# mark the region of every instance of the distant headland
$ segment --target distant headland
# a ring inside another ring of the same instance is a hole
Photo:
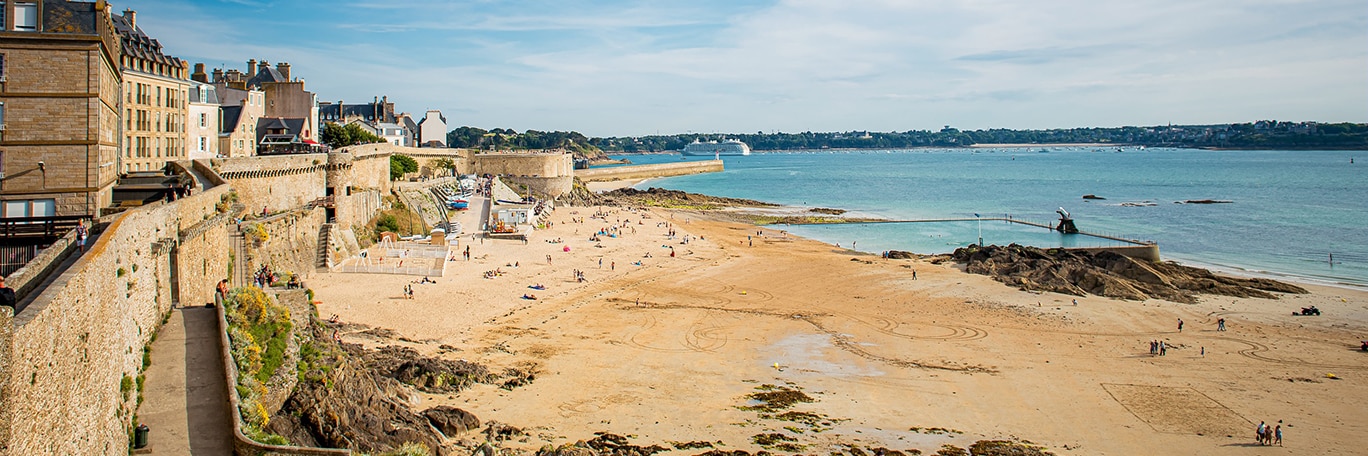
[[[695,133],[630,137],[593,138],[589,140],[592,145],[608,153],[634,153],[678,151],[693,140],[739,139],[755,150],[884,149],[931,147],[971,147],[975,146],[1026,147],[1059,145],[1175,147],[1221,149],[1344,150],[1368,150],[1368,123],[1330,123],[1262,120],[1249,123],[1202,125],[1129,126],[1125,127],[1030,130],[997,129],[961,130],[948,126],[938,131],[912,130],[901,132],[875,132],[871,131],[731,134],[701,134]]]

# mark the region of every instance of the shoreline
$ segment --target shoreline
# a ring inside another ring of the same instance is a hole
[[[1353,351],[1341,350],[1346,340],[1368,330],[1367,293],[1322,289],[1276,301],[1203,295],[1197,304],[1107,299],[1053,294],[1023,292],[950,264],[936,265],[920,260],[892,260],[725,219],[724,215],[686,210],[609,208],[607,218],[573,222],[594,212],[592,207],[557,207],[551,229],[534,232],[531,243],[492,241],[471,243],[474,259],[450,263],[440,283],[417,286],[417,300],[390,298],[410,277],[327,273],[317,279],[321,315],[337,314],[354,328],[342,337],[369,346],[402,345],[430,354],[475,361],[495,369],[534,365],[536,381],[510,390],[483,384],[454,396],[420,394],[425,407],[451,404],[488,419],[532,430],[526,443],[504,442],[528,450],[590,438],[595,431],[634,436],[633,445],[724,441],[728,450],[775,450],[752,442],[754,435],[779,432],[818,454],[852,444],[932,453],[943,444],[963,446],[980,439],[1027,439],[1060,454],[1148,454],[1156,444],[1178,453],[1239,454],[1250,421],[1286,419],[1304,437],[1288,442],[1297,452],[1324,453],[1353,445],[1363,430],[1335,421],[1368,397]],[[790,385],[815,399],[791,410],[829,418],[821,433],[798,423],[768,419],[739,408],[763,384]],[[1296,382],[1297,401],[1268,400],[1265,388],[1287,388],[1287,378],[1311,378],[1324,369],[1339,372],[1346,380]],[[632,229],[595,247],[585,233],[621,220]],[[1288,319],[1286,309],[1314,304],[1335,318]],[[1167,358],[1145,355],[1146,340],[1166,339],[1174,349]],[[531,282],[548,285],[536,301],[516,299]],[[1244,356],[1243,338],[1260,337],[1258,357]],[[1137,415],[1132,410],[1143,398],[1164,399],[1146,406],[1154,413]],[[1215,314],[1230,321],[1232,333],[1214,333]],[[696,238],[688,244],[667,240],[671,228]],[[1186,334],[1169,328],[1176,317],[1191,322]],[[506,275],[482,280],[479,272],[499,266]],[[569,281],[572,268],[586,272],[588,283]],[[927,434],[916,429],[949,428],[962,434]],[[1181,402],[1197,396],[1182,391],[1194,391],[1216,404]]]
[[[1180,254],[1175,258],[1164,254],[1165,260],[1205,269],[1235,277],[1250,278],[1262,278],[1286,281],[1297,284],[1344,288],[1359,291],[1368,291],[1368,284],[1350,283],[1336,281],[1284,272],[1258,270],[1238,265],[1229,265],[1193,259]],[[849,211],[836,215],[831,215],[813,212],[816,207],[777,205],[773,207],[762,208],[736,207],[722,210],[757,220],[761,217],[800,217],[804,216],[819,217],[825,220],[820,224],[858,224],[881,220],[879,217],[864,217]],[[589,183],[590,189],[596,193],[602,193],[623,188],[634,187],[659,178],[597,182]],[[784,223],[773,223],[756,226],[775,227],[790,224]],[[926,256],[944,254],[911,251],[916,254]],[[867,254],[877,255],[877,252],[861,251]],[[817,242],[827,242],[817,239],[811,239]]]

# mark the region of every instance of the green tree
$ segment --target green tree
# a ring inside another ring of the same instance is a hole
[[[403,177],[404,174],[418,171],[419,167],[417,161],[408,156],[400,154],[395,154],[390,156],[390,174],[391,180],[397,180]]]
[[[359,124],[351,123],[344,126],[333,122],[329,122],[324,124],[323,128],[319,131],[321,142],[333,148],[338,148],[361,144],[368,144],[385,142],[384,139],[363,129]]]

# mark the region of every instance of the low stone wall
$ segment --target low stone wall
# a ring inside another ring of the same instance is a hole
[[[1102,247],[1086,248],[1070,248],[1066,250],[1075,251],[1084,251],[1094,253],[1106,251],[1119,254],[1131,258],[1153,262],[1157,262],[1161,261],[1159,248],[1157,244],[1150,244],[1152,245],[1136,246]]]
[[[718,160],[643,165],[633,165],[604,168],[593,168],[586,170],[576,170],[574,176],[585,182],[594,182],[665,177],[716,172],[722,172],[724,168],[723,161]]]

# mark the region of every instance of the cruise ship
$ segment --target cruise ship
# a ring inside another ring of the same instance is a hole
[[[696,140],[689,144],[681,151],[683,155],[697,156],[716,155],[739,156],[750,155],[751,151],[748,145],[738,140],[732,139],[720,142],[716,141],[703,142]]]

